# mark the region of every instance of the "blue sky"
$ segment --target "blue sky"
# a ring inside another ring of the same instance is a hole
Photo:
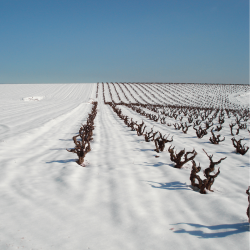
[[[249,80],[249,0],[69,0],[0,0],[0,83],[65,83],[98,82],[177,82],[247,84]]]

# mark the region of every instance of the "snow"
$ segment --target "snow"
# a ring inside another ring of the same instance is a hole
[[[250,94],[248,91],[247,93],[243,92],[237,92],[239,93],[229,95],[229,99],[233,102],[239,103],[245,105],[243,104],[248,103],[249,105],[250,101]]]
[[[167,151],[168,143],[164,152],[156,153],[153,142],[145,142],[143,136],[137,136],[136,132],[125,126],[124,122],[114,113],[110,106],[104,104],[101,84],[96,98],[96,83],[86,84],[0,84],[0,218],[0,249],[47,249],[73,250],[91,249],[126,250],[205,249],[238,249],[245,250],[249,249],[249,225],[246,213],[248,202],[246,191],[249,185],[249,152],[243,156],[235,153],[235,149],[232,145],[229,125],[235,117],[227,118],[220,133],[226,139],[217,146],[209,142],[210,133],[199,140],[191,126],[186,134],[166,125],[149,120],[126,107],[119,106],[122,112],[140,123],[144,121],[149,132],[154,125],[154,130],[173,136],[172,146],[178,151],[184,148],[188,151],[195,149],[198,154],[195,158],[196,162],[201,164],[202,172],[210,163],[202,148],[216,161],[223,157],[228,157],[219,165],[221,172],[212,187],[214,191],[204,195],[194,191],[190,184],[191,162],[187,163],[182,169],[175,169]],[[78,156],[65,150],[74,146],[72,137],[77,134],[81,124],[85,123],[93,101],[98,101],[97,112],[91,150],[85,158],[85,168],[74,163]],[[179,85],[174,95],[181,94],[180,102],[185,103],[185,94],[189,105],[193,99],[193,93],[208,93],[212,96],[227,96],[234,105],[248,107],[249,88],[245,93],[241,87],[234,89],[235,93],[230,93],[230,86],[225,93],[225,87],[220,87],[224,92],[220,95],[215,86],[205,89],[201,86],[187,85],[183,91]],[[241,130],[236,139],[245,137],[245,143],[249,144],[249,134],[247,130]],[[121,89],[129,96],[127,89],[115,86],[122,100],[126,101]],[[106,85],[105,94],[106,101],[111,101]],[[174,86],[167,85],[169,97]],[[113,96],[118,100],[113,86],[110,86]],[[140,100],[135,91],[128,86],[134,96]],[[33,101],[26,102],[23,98],[30,96]],[[140,95],[143,89],[134,87]],[[163,92],[159,98],[165,102]],[[205,99],[201,95],[201,103],[205,103]],[[174,123],[174,118],[165,121]],[[153,102],[157,102],[157,98],[152,97]]]
[[[41,96],[35,96],[31,97],[24,97],[23,100],[26,101],[39,101],[43,99],[45,97]]]

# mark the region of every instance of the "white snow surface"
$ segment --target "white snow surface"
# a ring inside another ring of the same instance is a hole
[[[79,250],[87,249],[100,250],[139,250],[194,249],[211,250],[234,249],[249,250],[249,225],[246,211],[248,204],[246,190],[249,185],[249,152],[243,156],[235,153],[228,124],[232,121],[227,118],[220,133],[226,139],[217,146],[209,142],[210,133],[199,140],[191,127],[186,134],[181,131],[147,119],[128,108],[122,106],[122,112],[140,123],[143,119],[149,131],[151,127],[175,137],[172,144],[178,151],[184,148],[188,151],[195,149],[198,154],[194,160],[201,163],[202,171],[209,166],[209,160],[202,149],[213,155],[214,161],[227,157],[219,166],[221,173],[216,179],[212,187],[214,191],[207,194],[201,194],[191,188],[189,177],[192,163],[188,163],[181,169],[175,169],[167,151],[168,144],[165,151],[157,154],[153,142],[145,142],[143,137],[130,130],[112,110],[110,106],[104,104],[101,84],[96,98],[96,83],[87,84],[4,84],[0,85],[0,228],[0,250],[14,249]],[[81,125],[85,123],[92,106],[92,101],[98,101],[97,113],[91,150],[85,157],[85,168],[76,164],[77,155],[69,152],[65,149],[75,147],[71,137],[76,135]],[[237,138],[245,138],[245,143],[249,144],[249,132],[241,129]],[[192,92],[182,92],[181,98],[187,97],[187,103],[192,102]],[[24,101],[24,97],[44,97],[38,101]],[[234,93],[232,100],[238,99],[237,95],[249,97],[249,93]],[[122,92],[122,87],[117,89],[121,97],[125,98]],[[244,98],[242,105],[248,106],[248,100]],[[159,96],[164,102],[164,96],[159,91]]]
[[[250,102],[250,94],[248,91],[247,93],[243,92],[240,92],[236,93],[229,95],[229,99],[233,102],[243,104],[243,105],[247,103],[248,105]]]
[[[39,101],[43,99],[45,97],[41,96],[35,96],[31,97],[24,97],[23,100],[26,101]]]

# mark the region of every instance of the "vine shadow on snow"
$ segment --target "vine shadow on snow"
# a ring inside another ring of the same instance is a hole
[[[169,164],[162,162],[152,163],[144,162],[144,164],[143,165],[155,167],[166,166],[171,166],[175,164]]]
[[[184,229],[180,229],[172,232],[177,233],[187,233],[191,235],[197,236],[200,238],[220,238],[236,234],[250,231],[248,222],[244,222],[246,223],[226,224],[224,224],[212,226],[207,226],[199,224],[187,223],[183,223],[171,224],[173,225],[177,225],[184,224],[195,227],[196,228],[203,228],[211,230],[220,230],[219,232],[212,232],[210,233],[204,232],[201,230],[191,230],[189,231]],[[222,232],[221,230],[225,230],[223,231]]]
[[[52,149],[52,148],[48,150],[66,150],[66,148],[54,148]]]
[[[49,164],[50,163],[64,163],[75,162],[78,160],[76,159],[70,159],[66,160],[56,160],[48,162],[45,162]]]
[[[70,139],[58,139],[61,141],[73,141],[71,137]]]
[[[160,183],[151,181],[147,181],[149,182],[158,184],[160,186],[156,186],[151,184],[150,183],[151,187],[156,188],[171,190],[190,190],[190,188],[187,188],[191,186],[187,185],[185,184],[187,183],[182,183],[178,181],[171,182],[167,183]]]
[[[153,153],[154,149],[150,148],[152,149],[143,149],[135,148],[138,150],[143,152],[148,151],[152,151]]]

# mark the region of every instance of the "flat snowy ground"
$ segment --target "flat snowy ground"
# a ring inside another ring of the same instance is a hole
[[[214,145],[209,142],[210,133],[199,140],[191,127],[187,134],[168,126],[148,120],[129,109],[124,107],[121,111],[139,122],[143,119],[147,126],[174,136],[173,144],[178,151],[184,148],[189,151],[195,148],[198,154],[194,160],[201,163],[202,171],[209,166],[209,159],[202,150],[203,147],[209,154],[213,154],[214,161],[227,157],[219,166],[221,171],[213,186],[214,192],[203,195],[191,188],[189,178],[191,170],[191,162],[187,163],[182,169],[175,169],[167,151],[168,143],[164,152],[157,154],[154,150],[154,142],[145,142],[143,137],[130,130],[108,105],[104,105],[101,86],[99,86],[98,104],[91,152],[85,157],[86,168],[75,164],[77,156],[64,150],[74,147],[72,136],[76,135],[81,125],[85,123],[92,107],[91,100],[96,100],[96,84],[25,84],[20,85],[0,85],[0,239],[0,249],[31,249],[82,250],[86,249],[133,250],[198,249],[207,250],[238,249],[249,250],[249,225],[246,211],[248,204],[247,196],[245,192],[249,184],[249,152],[243,156],[236,153],[232,145],[228,119],[221,133],[227,139],[218,145]],[[245,137],[245,143],[249,144],[249,134],[247,130],[240,130],[239,138]],[[236,92],[233,97],[240,102]]]

